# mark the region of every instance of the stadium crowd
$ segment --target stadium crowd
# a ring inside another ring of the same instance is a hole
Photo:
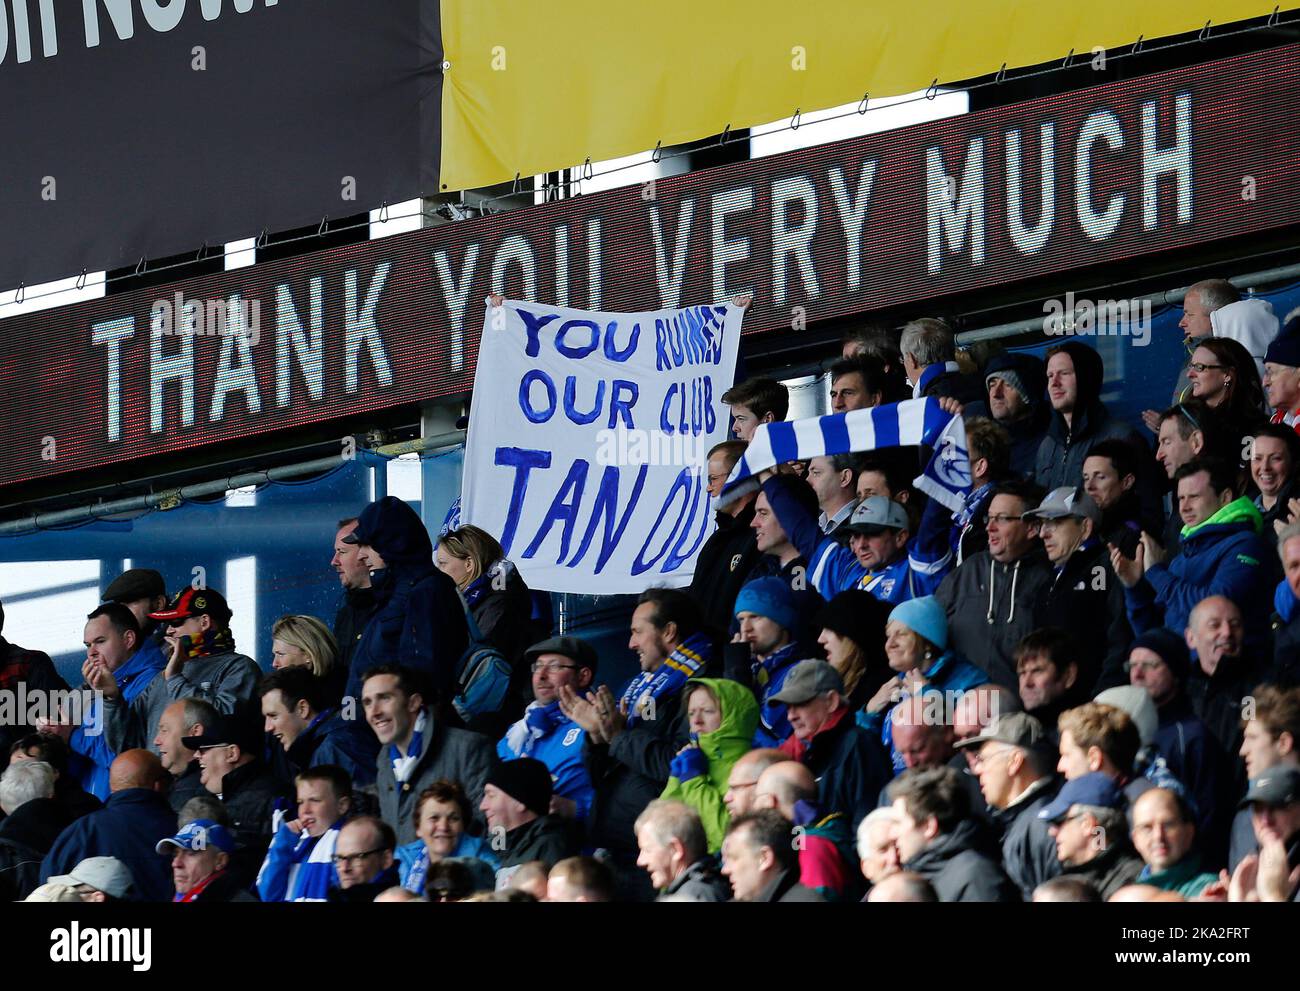
[[[973,484],[957,513],[912,488],[923,452],[901,447],[786,464],[723,506],[687,589],[648,588],[632,613],[628,645],[640,668],[628,684],[608,684],[593,644],[552,632],[547,612],[490,533],[463,525],[432,538],[410,506],[386,496],[338,525],[331,560],[343,593],[335,617],[282,616],[273,627],[273,670],[266,674],[234,644],[230,607],[217,589],[185,587],[169,596],[159,572],[136,567],[111,582],[86,622],[81,712],[0,726],[0,899],[63,901],[663,900],[668,901],[1296,901],[1300,881],[1300,321],[1212,279],[1187,293],[1182,326],[1189,354],[1166,407],[1129,424],[1107,412],[1099,352],[1074,339],[1052,345],[1045,354],[958,351],[950,328],[935,318],[849,334],[829,373],[834,413],[929,396],[965,419]],[[788,392],[773,379],[748,379],[726,393],[735,436],[709,452],[708,488],[717,497],[757,426],[787,417]],[[46,654],[0,640],[0,691],[67,690]]]

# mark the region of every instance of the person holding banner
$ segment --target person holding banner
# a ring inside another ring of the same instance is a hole
[[[816,519],[802,509],[785,488],[770,477],[763,482],[762,490],[796,549],[809,563],[810,584],[826,600],[847,589],[862,588],[885,602],[896,603],[921,595],[933,594],[953,563],[948,533],[951,520],[939,500],[931,500],[924,511],[915,539],[911,539],[908,513],[901,504],[877,495],[861,501],[845,526],[851,536],[848,548],[831,535],[823,535]]]
[[[722,395],[721,402],[731,407],[732,431],[739,440],[749,443],[758,425],[786,420],[789,404],[789,392],[785,385],[772,379],[756,377],[737,384]]]
[[[727,629],[732,621],[734,602],[741,587],[761,559],[753,526],[756,495],[750,492],[715,510],[716,530],[706,540],[698,555],[688,594],[700,605],[707,623],[715,629]],[[709,495],[716,500],[721,495],[723,486],[746,447],[744,441],[730,440],[717,445],[708,453],[707,478]]]

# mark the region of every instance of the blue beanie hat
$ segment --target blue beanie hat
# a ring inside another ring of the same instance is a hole
[[[948,623],[945,610],[934,596],[925,596],[908,600],[896,605],[890,614],[889,619],[900,623],[941,650],[946,650],[948,643]]]
[[[742,587],[737,597],[734,609],[734,615],[747,612],[766,617],[787,630],[795,631],[799,624],[799,613],[793,591],[786,580],[773,576],[752,580]]]

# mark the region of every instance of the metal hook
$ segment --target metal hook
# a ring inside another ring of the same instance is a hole
[[[797,108],[792,117],[789,127],[792,130],[797,130],[801,123],[801,109]]]
[[[134,274],[138,277],[146,271],[146,260],[144,256],[142,256],[137,264]]]
[[[937,97],[938,90],[937,85],[938,81],[937,76],[932,82],[931,86],[927,90],[925,99],[932,101]]]
[[[1211,20],[1207,20],[1204,26],[1201,30],[1198,36],[1198,40],[1203,42],[1209,39],[1211,24]]]
[[[19,284],[20,285],[16,293],[14,302],[17,304],[22,304],[25,298],[25,282]]]
[[[519,192],[521,173],[517,172],[514,178],[512,186],[511,195],[517,195]]]
[[[255,241],[255,249],[261,249],[266,247],[269,242],[269,232],[267,228],[264,228]]]
[[[1075,53],[1075,49],[1073,47],[1065,58],[1062,64],[1063,69],[1069,68]]]
[[[864,95],[857,108],[857,113],[864,115],[868,112],[869,92],[863,94]]]
[[[995,77],[995,83],[1000,83],[1004,81],[1006,75],[1007,63],[1003,62]]]
[[[198,251],[196,255],[195,261],[198,262],[203,260],[208,246],[206,240],[205,240]]]
[[[1133,47],[1130,54],[1135,55],[1139,53],[1143,50],[1144,35],[1140,35]]]
[[[87,270],[83,268],[74,289],[81,290],[85,285]]]
[[[1280,7],[1276,5],[1266,24],[1266,27],[1271,27],[1276,25],[1278,21],[1278,14]]]
[[[581,176],[583,180],[594,178],[594,171],[591,159],[589,155],[585,160],[583,167]]]
[[[725,127],[719,138],[718,145],[723,147],[728,142],[730,133],[730,124],[728,123]]]
[[[652,153],[652,162],[657,164],[662,160],[662,142],[658,141]]]
[[[387,205],[386,201],[382,201],[379,213],[378,222],[382,224],[386,224],[389,218],[388,216]]]
[[[317,236],[324,236],[328,229],[328,214],[321,221],[317,232]]]

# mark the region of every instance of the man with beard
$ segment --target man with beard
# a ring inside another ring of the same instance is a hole
[[[1123,587],[1111,569],[1107,548],[1098,538],[1103,514],[1091,497],[1077,489],[1066,487],[1051,491],[1037,508],[1024,515],[1027,520],[1037,521],[1042,542],[1052,568],[1053,578],[1038,606],[1036,614],[1039,627],[1053,627],[1069,633],[1079,655],[1078,680],[1080,692],[1097,691],[1123,683],[1123,654],[1133,635],[1125,616]],[[1046,726],[1054,726],[1054,720],[1043,720]]]

